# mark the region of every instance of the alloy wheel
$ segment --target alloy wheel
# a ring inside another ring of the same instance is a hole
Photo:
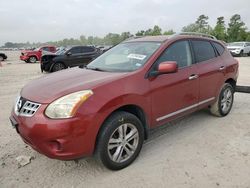
[[[221,101],[221,110],[224,112],[222,113],[226,113],[230,110],[233,100],[233,94],[230,88],[227,88],[223,93]]]
[[[109,157],[113,162],[120,163],[124,162],[131,158],[136,150],[138,146],[139,140],[139,134],[137,129],[136,126],[130,123],[127,123],[120,125],[112,134],[109,140],[108,145],[108,153]]]

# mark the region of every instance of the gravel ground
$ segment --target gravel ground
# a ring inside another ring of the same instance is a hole
[[[87,158],[76,161],[62,161],[50,159],[32,150],[29,146],[25,145],[17,133],[11,126],[8,119],[14,100],[19,90],[30,80],[47,75],[40,72],[39,63],[33,64],[27,64],[17,60],[17,58],[20,52],[5,52],[10,57],[8,61],[3,62],[3,67],[0,67],[0,183],[0,187],[93,187],[193,187],[231,187],[250,188],[250,113],[250,94],[236,93],[234,106],[231,112],[227,117],[221,118],[217,118],[210,115],[207,110],[200,111],[178,120],[171,123],[154,131],[149,140],[145,143],[137,160],[127,168],[120,171],[113,172],[101,166],[92,158]],[[240,64],[240,70],[239,85],[250,85],[250,57],[239,58]],[[19,155],[33,156],[30,164],[19,168],[16,159]]]

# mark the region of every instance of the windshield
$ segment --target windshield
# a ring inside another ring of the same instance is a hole
[[[161,44],[162,43],[156,42],[129,42],[127,43],[122,43],[114,47],[106,52],[90,63],[87,67],[88,69],[92,69],[104,71],[119,72],[127,72],[134,71],[138,69],[144,65],[152,54],[158,49]]]
[[[59,55],[63,55],[67,50],[67,48],[61,48],[63,49],[60,49],[54,54]]]
[[[230,43],[229,47],[230,46],[244,46],[244,43]]]

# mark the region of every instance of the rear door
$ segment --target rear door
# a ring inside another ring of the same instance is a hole
[[[65,61],[68,66],[71,67],[79,65],[81,63],[82,55],[83,55],[82,52],[82,47],[78,46],[76,47],[72,47],[66,54],[66,56]],[[70,51],[70,55],[69,53]]]
[[[92,61],[95,57],[96,55],[96,49],[93,47],[85,46],[87,47],[83,47],[82,50],[83,54],[81,62],[81,65],[85,65]]]
[[[224,72],[226,67],[225,66],[219,54],[217,54],[216,50],[213,46],[210,41],[206,40],[192,40],[192,45],[198,70],[199,78],[199,105],[201,109],[203,107],[215,100],[218,94],[218,92],[224,81]]]
[[[199,92],[198,90],[199,84],[197,75],[198,73],[196,65],[193,63],[189,41],[183,40],[176,42],[172,44],[163,52],[154,65],[155,69],[161,63],[167,61],[176,61],[178,65],[178,72],[174,73],[158,75],[158,76],[149,80],[150,87],[152,99],[152,103],[153,125],[161,125],[173,118],[180,115],[193,111],[197,109],[198,98]]]

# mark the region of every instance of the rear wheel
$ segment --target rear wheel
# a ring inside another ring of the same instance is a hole
[[[36,63],[37,59],[35,56],[31,56],[30,58],[29,56],[28,62],[32,63]]]
[[[121,112],[116,112],[110,116],[106,122],[104,123],[103,128],[99,134],[98,139],[96,151],[96,155],[101,162],[108,168],[112,170],[119,170],[126,167],[132,163],[137,157],[141,149],[144,139],[144,130],[142,124],[138,118],[132,114],[126,112],[120,111]]]
[[[231,84],[227,83],[225,83],[222,88],[218,98],[216,102],[211,106],[210,111],[213,115],[221,117],[226,116],[231,110],[233,104],[234,98],[234,90]]]
[[[56,63],[53,65],[52,72],[54,72],[59,71],[63,69],[65,69],[65,67],[63,63]]]

